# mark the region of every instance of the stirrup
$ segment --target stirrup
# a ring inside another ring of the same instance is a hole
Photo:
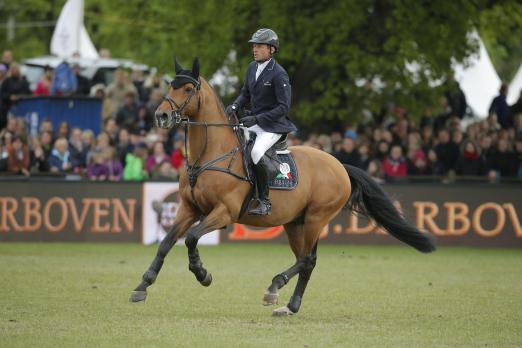
[[[271,202],[268,200],[257,199],[255,200],[259,203],[258,204],[255,208],[251,209],[248,211],[248,215],[252,215],[263,216],[270,215],[271,211]]]

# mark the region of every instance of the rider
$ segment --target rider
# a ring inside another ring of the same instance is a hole
[[[239,96],[234,102],[225,109],[229,116],[234,115],[249,102],[252,111],[241,119],[242,124],[251,132],[256,133],[256,139],[251,153],[256,179],[259,198],[259,204],[248,212],[252,215],[268,215],[271,211],[271,204],[269,198],[268,175],[267,171],[269,160],[264,154],[271,147],[285,134],[298,130],[288,117],[291,100],[291,88],[287,72],[275,60],[273,56],[279,49],[279,42],[277,34],[273,30],[263,28],[255,32],[249,42],[253,44],[254,61],[249,64],[244,83]]]

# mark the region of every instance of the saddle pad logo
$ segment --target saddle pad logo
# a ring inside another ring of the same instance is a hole
[[[281,163],[279,167],[279,168],[280,173],[275,177],[278,179],[284,179],[291,180],[292,178],[292,176],[290,166],[288,163]]]
[[[271,189],[290,190],[294,189],[298,183],[298,173],[296,165],[293,157],[291,153],[285,154],[277,154],[277,158],[272,163],[274,164],[273,171],[271,175],[272,178],[269,181],[269,186]]]

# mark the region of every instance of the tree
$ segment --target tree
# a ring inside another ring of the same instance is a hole
[[[227,62],[231,72],[243,80],[248,62],[252,59],[251,47],[247,42],[253,32],[260,27],[270,27],[280,35],[281,50],[277,57],[290,74],[293,87],[292,116],[303,124],[320,119],[356,120],[364,110],[379,113],[382,108],[391,105],[403,105],[413,116],[420,116],[427,107],[434,108],[445,86],[432,87],[434,81],[445,82],[451,74],[451,61],[462,62],[477,50],[478,44],[466,34],[477,28],[494,51],[492,55],[503,66],[518,66],[521,41],[522,5],[516,0],[497,2],[486,0],[438,1],[418,0],[384,0],[344,1],[318,0],[238,0],[197,2],[185,0],[170,2],[159,0],[86,0],[85,17],[86,26],[96,46],[109,48],[115,57],[127,57],[158,67],[160,71],[172,73],[172,58],[174,54],[187,66],[195,56],[200,56],[203,75],[209,77],[222,66],[231,51],[237,51],[237,60]],[[64,0],[22,0],[15,2],[0,1],[0,19],[3,23],[13,13],[18,20],[41,20],[57,18]],[[34,30],[19,29],[15,45],[0,40],[0,48],[13,47],[18,58],[47,53],[51,34],[50,29]],[[235,96],[227,95],[226,101]]]

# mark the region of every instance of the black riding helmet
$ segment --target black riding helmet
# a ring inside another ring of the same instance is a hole
[[[277,34],[272,30],[267,28],[263,28],[258,30],[252,35],[252,38],[247,42],[251,43],[262,44],[266,44],[271,46],[275,48],[276,52],[279,50],[279,42]]]

